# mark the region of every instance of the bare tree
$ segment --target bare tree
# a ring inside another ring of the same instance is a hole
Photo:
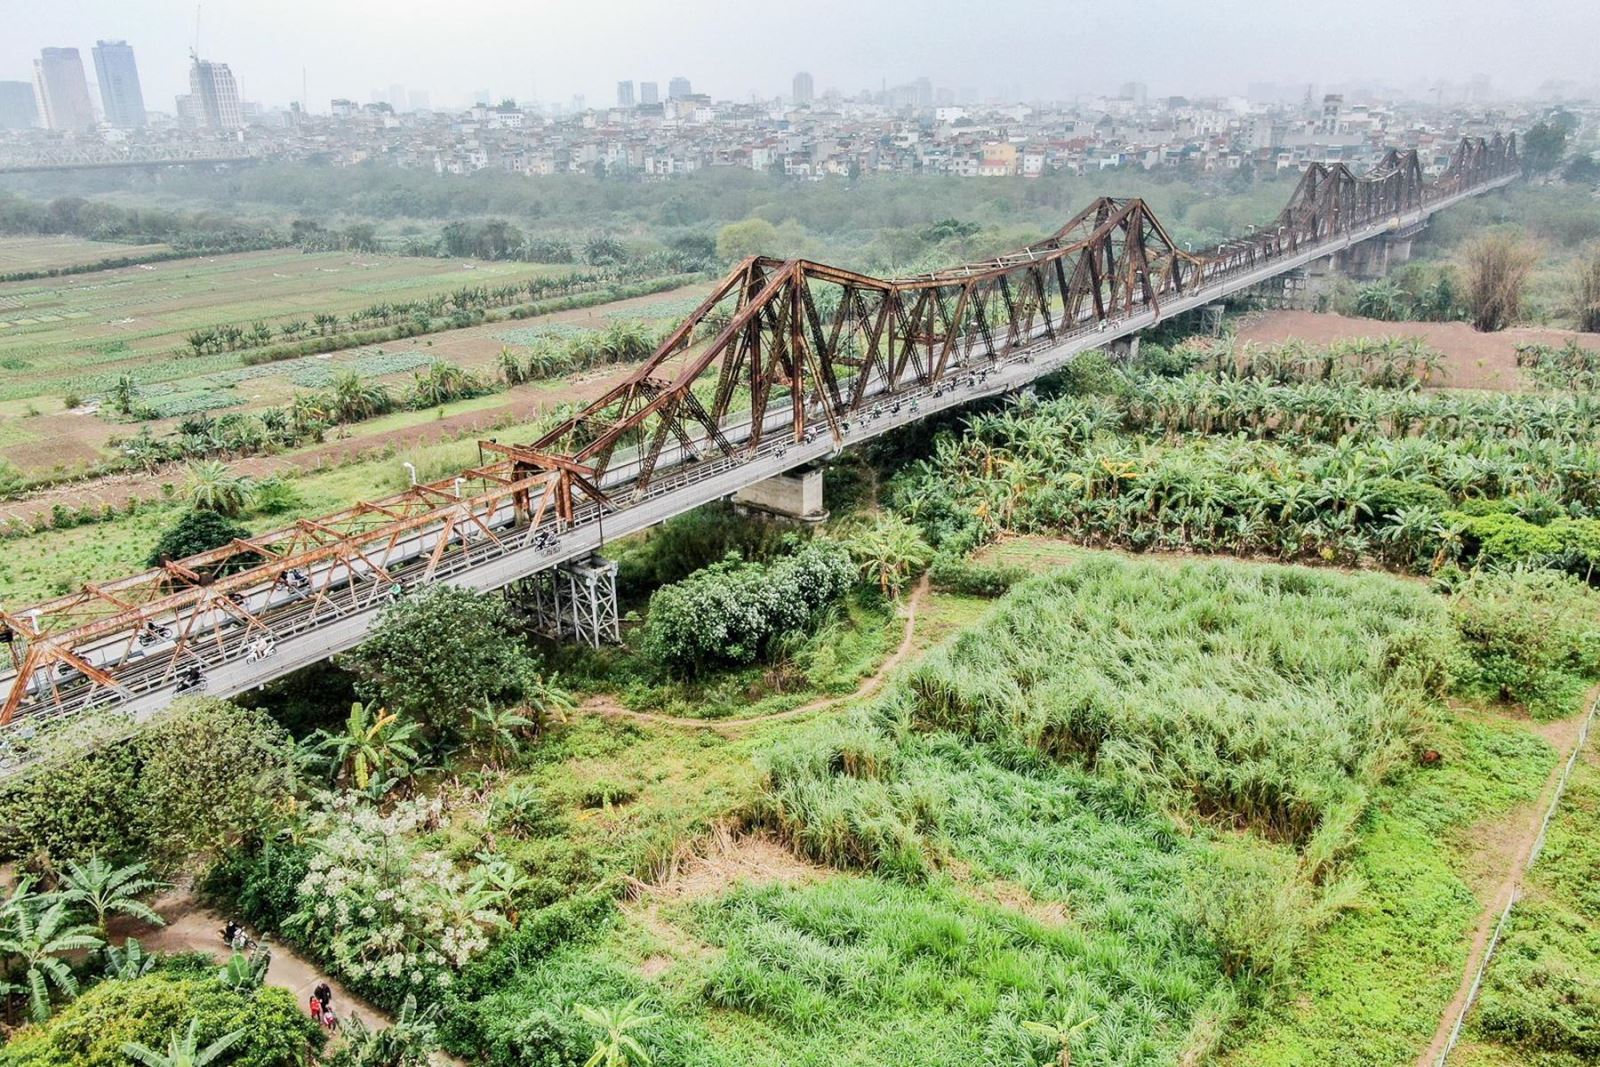
[[[1526,239],[1503,233],[1490,233],[1473,242],[1465,249],[1465,272],[1467,276],[1467,303],[1475,329],[1487,332],[1498,331],[1512,324],[1518,318],[1525,283],[1539,256],[1538,249]]]

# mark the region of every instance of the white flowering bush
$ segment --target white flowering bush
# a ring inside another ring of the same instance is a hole
[[[416,831],[436,825],[441,810],[438,799],[419,799],[401,803],[386,815],[352,795],[325,798],[308,819],[308,830],[319,839],[307,872],[296,890],[296,910],[286,924],[341,977],[372,992],[376,999],[399,1002],[406,994],[434,995],[451,984],[454,973],[487,947],[490,930],[505,923],[481,888],[482,879],[458,870],[448,859],[417,846]]]

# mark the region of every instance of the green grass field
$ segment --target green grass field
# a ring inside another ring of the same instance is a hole
[[[523,771],[500,781],[482,807],[457,813],[447,848],[466,855],[492,834],[542,883],[554,918],[571,896],[644,880],[608,918],[575,930],[451,1001],[447,1015],[458,1054],[498,1067],[587,1055],[588,1031],[575,1020],[576,1005],[639,1000],[658,1016],[640,1035],[658,1065],[993,1065],[1027,1067],[1053,1061],[1061,1047],[1032,1023],[1071,1026],[1072,1064],[1408,1065],[1426,1044],[1455,988],[1480,908],[1480,837],[1527,808],[1553,765],[1551,747],[1514,714],[1461,707],[1447,712],[1412,675],[1387,669],[1382,651],[1400,634],[1411,649],[1448,627],[1439,603],[1414,582],[1288,567],[1136,560],[1073,549],[1063,567],[1039,541],[1030,552],[1043,575],[996,604],[936,593],[926,602],[918,652],[880,700],[795,723],[767,723],[731,738],[644,723],[578,718],[558,731]],[[1207,759],[1238,769],[1270,765],[1302,795],[1324,799],[1303,834],[1250,812],[1280,809],[1242,772],[1233,791],[1208,787]],[[1384,702],[1434,704],[1419,736],[1444,754],[1432,767],[1393,752]],[[1057,716],[1071,710],[1100,724],[1092,743]],[[793,854],[736,833],[751,825],[793,845]],[[1096,719],[1092,710],[1108,701],[1121,710]],[[1209,616],[1173,613],[1180,601]]]
[[[109,259],[155,255],[169,250],[169,246],[161,243],[133,245],[95,241],[69,236],[34,236],[7,235],[0,238],[0,275],[50,270],[91,265]]]
[[[321,312],[344,314],[386,299],[409,300],[441,293],[467,285],[497,285],[560,269],[521,264],[491,264],[417,258],[276,250],[171,261],[65,278],[0,285],[0,357],[11,369],[0,382],[0,401],[54,396],[86,377],[143,370],[153,362],[168,362],[191,330],[221,324],[279,323]],[[236,354],[178,360],[172,376],[187,376],[240,365]],[[166,373],[140,376],[150,380],[167,380]]]

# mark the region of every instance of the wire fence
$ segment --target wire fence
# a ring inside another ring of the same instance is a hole
[[[1449,1039],[1437,1059],[1435,1067],[1445,1067],[1450,1054],[1458,1044],[1467,1018],[1478,996],[1489,965],[1515,906],[1522,898],[1522,881],[1520,876],[1512,889],[1477,968],[1471,987],[1452,1028]],[[1600,693],[1591,702],[1571,752],[1562,771],[1550,803],[1542,819],[1539,831],[1523,867],[1523,874],[1529,873],[1537,861],[1546,842],[1550,826],[1558,809],[1572,774],[1586,746],[1591,727],[1600,708]]]

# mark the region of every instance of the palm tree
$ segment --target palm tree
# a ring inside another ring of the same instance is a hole
[[[313,751],[325,755],[332,778],[347,775],[359,789],[365,790],[373,777],[392,765],[404,770],[405,761],[417,761],[418,754],[410,739],[419,731],[418,723],[401,720],[397,714],[380,710],[375,716],[366,704],[353,702],[343,733],[335,734],[320,730],[313,738]]]
[[[0,958],[7,961],[7,976],[20,975],[21,982],[7,984],[28,997],[30,1017],[38,1023],[48,1019],[51,1013],[50,986],[69,997],[75,996],[79,987],[76,977],[60,956],[66,953],[97,948],[102,943],[88,924],[74,923],[69,901],[59,899],[46,907],[47,898],[31,892],[31,880],[23,879],[0,908]]]
[[[344,423],[361,420],[387,411],[392,403],[387,390],[381,385],[369,382],[353,371],[344,371],[334,376],[330,384],[329,406],[332,414],[339,422]]]
[[[246,1030],[242,1028],[225,1034],[202,1049],[198,1049],[198,1033],[199,1017],[191,1019],[186,1033],[183,1037],[173,1036],[165,1053],[150,1048],[138,1042],[128,1042],[119,1047],[124,1056],[146,1067],[204,1067],[217,1061],[220,1056],[245,1036]]]
[[[207,460],[189,466],[189,493],[191,504],[197,509],[213,511],[226,516],[236,516],[243,512],[250,493],[250,479],[235,474],[221,460]]]
[[[104,950],[106,977],[131,980],[142,977],[152,969],[158,960],[156,955],[146,953],[138,941],[131,937],[126,939],[122,948],[107,944]]]
[[[933,552],[917,528],[898,516],[883,516],[850,539],[849,549],[865,577],[875,582],[886,596],[897,596],[910,575],[926,566],[932,559]]]
[[[91,913],[101,937],[105,938],[108,914],[116,913],[128,915],[155,926],[165,925],[162,917],[137,897],[168,888],[169,884],[146,876],[147,864],[137,863],[118,868],[94,854],[85,865],[69,861],[57,896],[61,899],[83,907]]]
[[[604,1031],[604,1035],[596,1040],[594,1051],[583,1067],[650,1067],[652,1059],[632,1033],[656,1021],[661,1016],[641,1014],[639,1010],[642,998],[636,998],[620,1008],[596,1008],[582,1004],[576,1006],[579,1015],[586,1022]]]
[[[538,722],[519,708],[513,707],[498,709],[486,702],[483,708],[471,711],[474,728],[485,736],[495,754],[500,755],[513,753],[519,748],[526,736],[536,728]]]
[[[111,388],[109,398],[113,408],[117,413],[127,416],[132,416],[139,393],[138,383],[132,374],[123,374],[116,379]]]
[[[1098,1018],[1091,1015],[1075,1022],[1071,1022],[1073,1012],[1061,1021],[1051,1023],[1031,1021],[1023,1021],[1023,1030],[1057,1044],[1060,1050],[1054,1060],[1047,1060],[1039,1067],[1070,1067],[1071,1061],[1070,1043],[1073,1038],[1093,1024]]]

